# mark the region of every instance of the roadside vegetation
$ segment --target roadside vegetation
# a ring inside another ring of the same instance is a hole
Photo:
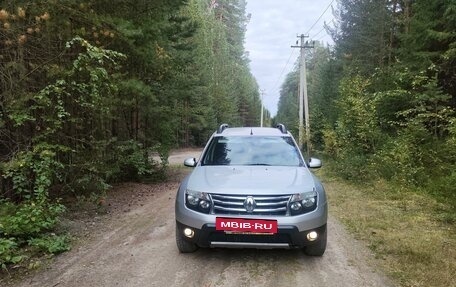
[[[162,179],[165,175],[166,161],[170,148],[201,145],[220,122],[228,122],[233,125],[258,125],[260,104],[258,87],[248,68],[248,59],[243,46],[245,27],[248,20],[244,1],[206,1],[202,0],[142,1],[70,0],[6,1],[0,3],[0,268],[5,272],[10,267],[29,267],[30,258],[44,254],[55,254],[70,249],[69,235],[54,233],[59,217],[66,210],[65,201],[68,197],[103,205],[110,184],[121,181]],[[151,154],[157,154],[162,158],[161,165],[152,160]]]
[[[455,285],[456,255],[456,229],[454,223],[454,210],[450,204],[440,202],[424,190],[414,189],[405,189],[382,180],[363,183],[355,183],[343,180],[339,176],[334,162],[330,162],[330,167],[326,166],[319,175],[323,178],[328,195],[330,207],[330,213],[340,220],[354,235],[356,239],[365,241],[377,258],[376,263],[400,286],[428,286],[443,287]]]
[[[357,1],[339,0],[334,11],[336,22],[327,24],[327,30],[334,40],[334,46],[326,47],[316,41],[314,50],[308,50],[307,59],[313,151],[328,158],[329,166],[326,170],[327,186],[330,191],[331,207],[335,214],[360,238],[367,241],[378,257],[384,259],[384,267],[403,286],[455,286],[455,280],[456,168],[456,35],[456,7],[454,1]],[[297,122],[294,117],[297,112],[296,92],[298,88],[299,75],[297,66],[287,77],[282,86],[278,113],[274,122],[284,122],[297,135]]]

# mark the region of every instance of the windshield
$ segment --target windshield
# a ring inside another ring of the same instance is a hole
[[[291,137],[265,136],[252,136],[248,137],[242,136],[235,136],[231,137],[214,137],[208,147],[202,161],[202,165],[253,165],[276,166],[304,166],[298,150],[294,142]]]

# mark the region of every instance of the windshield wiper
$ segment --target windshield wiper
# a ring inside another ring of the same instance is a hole
[[[251,163],[253,164],[248,164],[246,165],[257,166],[272,166],[270,164],[262,163]]]

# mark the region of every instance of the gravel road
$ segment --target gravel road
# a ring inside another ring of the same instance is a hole
[[[154,195],[141,198],[141,204],[109,217],[100,229],[84,245],[57,257],[50,267],[30,276],[16,286],[132,286],[314,286],[348,286],[352,287],[371,286],[392,286],[389,280],[372,267],[372,254],[360,243],[353,239],[332,216],[329,221],[328,248],[324,256],[319,258],[306,256],[299,250],[265,250],[201,249],[191,254],[179,254],[175,242],[174,200],[178,184],[177,178],[172,182],[151,185],[135,184],[135,188],[149,191]],[[199,156],[199,152],[189,151],[173,154],[169,161],[182,161],[183,157]]]

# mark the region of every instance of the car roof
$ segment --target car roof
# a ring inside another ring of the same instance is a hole
[[[217,133],[217,132],[213,135],[217,136],[289,136],[291,135],[287,132],[288,133],[282,133],[281,129],[276,128],[246,127],[237,127],[233,128],[228,128],[224,129],[221,133]]]

